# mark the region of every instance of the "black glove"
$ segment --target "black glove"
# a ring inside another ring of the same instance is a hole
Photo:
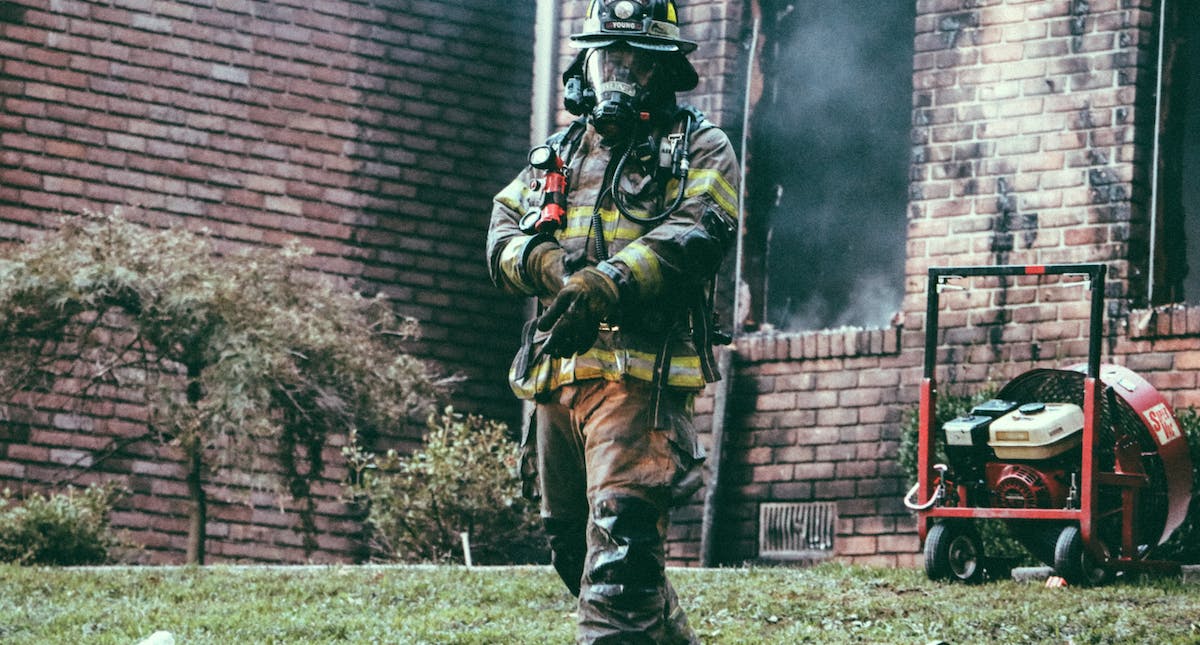
[[[587,351],[595,342],[598,336],[600,323],[611,315],[616,313],[619,296],[618,286],[609,276],[593,267],[586,267],[571,276],[543,315],[537,320],[537,328],[542,331],[550,331],[550,337],[543,348],[543,352],[552,357],[567,357]]]
[[[564,283],[565,269],[565,252],[556,244],[542,243],[531,249],[525,262],[525,269],[538,294],[553,297],[562,289]]]

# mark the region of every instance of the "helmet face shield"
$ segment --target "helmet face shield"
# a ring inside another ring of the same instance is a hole
[[[616,44],[607,47],[588,50],[584,64],[584,72],[587,83],[596,96],[596,105],[592,112],[593,122],[598,131],[605,137],[619,136],[631,129],[653,95],[655,82],[661,75],[661,58],[656,52],[630,47],[624,44]]]
[[[585,62],[585,76],[588,83],[600,98],[610,92],[621,93],[633,98],[646,93],[656,78],[659,67],[659,60],[651,52],[635,49],[627,46],[616,45],[605,48],[589,50]]]
[[[697,43],[682,38],[674,0],[590,0],[581,31],[570,36],[570,46],[589,52],[596,49],[608,49],[615,46],[629,47],[659,54],[663,69],[656,84],[662,89],[676,92],[693,90],[699,82],[697,72],[686,56],[697,48]],[[576,75],[583,79],[581,54],[563,76],[564,82]]]

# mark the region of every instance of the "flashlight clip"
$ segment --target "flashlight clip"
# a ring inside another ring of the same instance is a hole
[[[529,164],[532,168],[544,171],[544,176],[540,182],[534,182],[534,187],[539,185],[542,195],[539,208],[530,211],[521,219],[520,226],[523,232],[530,234],[537,233],[552,234],[564,225],[566,215],[568,175],[569,171],[555,148],[550,145],[541,145],[532,149],[529,154]]]

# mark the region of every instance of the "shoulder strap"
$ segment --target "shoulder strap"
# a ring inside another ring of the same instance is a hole
[[[576,144],[582,136],[586,127],[586,119],[582,118],[578,118],[571,122],[571,124],[565,128],[556,132],[546,139],[546,145],[552,146],[555,150],[560,152],[564,146],[572,146]]]
[[[694,123],[697,125],[706,119],[705,114],[696,107],[689,104],[683,104],[678,107],[675,116],[675,121],[678,122],[682,120],[686,115],[690,115]]]

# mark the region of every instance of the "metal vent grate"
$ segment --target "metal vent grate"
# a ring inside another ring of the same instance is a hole
[[[759,558],[774,560],[803,560],[824,559],[832,556],[837,523],[837,502],[821,503],[764,503],[760,505],[759,530]]]

